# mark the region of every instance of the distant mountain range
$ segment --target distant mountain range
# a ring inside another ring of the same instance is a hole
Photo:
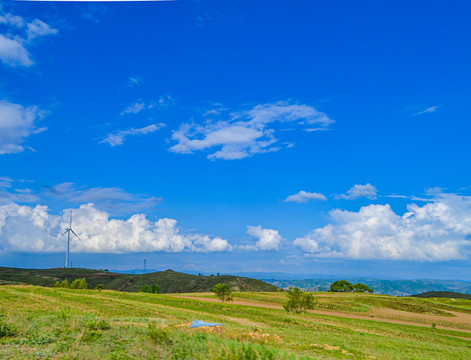
[[[457,292],[465,294],[471,294],[471,282],[452,280],[383,280],[363,278],[343,278],[353,283],[363,283],[371,287],[376,294],[384,294],[398,296],[406,296],[434,291],[448,291]],[[331,278],[329,279],[314,279],[292,280],[262,279],[264,281],[281,288],[298,287],[304,290],[315,291],[327,291],[331,287],[329,285],[340,278]]]

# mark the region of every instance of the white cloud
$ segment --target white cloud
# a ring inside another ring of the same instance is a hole
[[[0,188],[0,204],[8,204],[13,202],[28,203],[34,202],[38,201],[38,197],[36,195],[32,194],[30,189],[17,189],[13,192],[5,190]]]
[[[14,180],[9,177],[2,177],[4,176],[0,177],[0,188],[9,188],[11,187]]]
[[[141,76],[130,76],[128,80],[127,87],[134,87],[140,85],[142,83],[143,79]]]
[[[338,196],[338,198],[346,199],[348,200],[352,200],[360,198],[365,197],[372,200],[377,198],[377,192],[376,187],[368,183],[369,184],[363,185],[355,185],[350,189],[347,192],[347,194],[343,194]]]
[[[157,100],[147,101],[139,100],[124,109],[119,115],[133,114],[137,114],[144,110],[153,109],[159,107],[164,107],[170,105],[172,102],[172,98],[169,96],[160,96]],[[138,81],[135,78],[134,81]]]
[[[432,106],[430,107],[425,109],[421,111],[419,111],[413,114],[414,115],[418,115],[432,113],[436,111],[439,107],[440,106]]]
[[[58,31],[59,30],[51,28],[48,24],[38,19],[36,19],[31,22],[27,24],[27,31],[26,29],[27,36],[27,40],[30,41],[33,39],[41,36],[54,35],[58,33]]]
[[[15,185],[26,182],[28,181],[23,180],[15,180],[9,177],[2,176],[0,179],[0,204],[8,204],[14,202],[27,203],[34,202],[38,201],[38,197],[32,193],[32,191],[28,188],[17,188]]]
[[[4,101],[0,101],[0,154],[16,153],[24,151],[24,147],[21,145],[25,140],[29,136],[43,131],[46,128],[37,128],[36,124],[43,116],[45,114],[36,107],[26,107],[3,100]]]
[[[326,128],[334,122],[325,114],[310,106],[281,101],[276,103],[258,105],[250,110],[230,113],[227,120],[214,120],[206,121],[204,125],[184,123],[172,135],[172,139],[178,142],[169,151],[184,154],[207,150],[211,151],[207,158],[230,160],[246,158],[256,154],[277,151],[281,149],[281,145],[275,145],[278,141],[274,135],[275,130],[268,125],[288,123],[292,125],[305,126],[315,125],[319,127]],[[213,111],[207,111],[204,115],[222,116],[223,107]],[[291,145],[287,142],[286,146]]]
[[[0,34],[0,61],[7,65],[14,67],[21,66],[28,67],[33,65],[34,63],[28,50],[27,51],[27,46],[31,44],[32,40],[44,36],[57,34],[58,30],[52,28],[44,22],[38,19],[36,19],[26,24],[26,21],[22,17],[13,15],[9,13],[0,13],[0,24],[5,24],[7,27],[7,32]]]
[[[114,133],[109,134],[99,143],[107,143],[112,147],[120,145],[124,143],[125,138],[131,135],[145,135],[156,131],[165,126],[165,124],[160,123],[158,124],[152,124],[145,127],[136,129],[137,128],[132,128],[128,130],[119,131]]]
[[[298,193],[288,196],[285,200],[286,202],[290,202],[305,203],[310,200],[319,200],[326,201],[327,199],[323,194],[319,193],[314,193],[303,191],[299,191]]]
[[[73,210],[73,229],[82,240],[72,239],[71,244],[71,250],[75,252],[102,253],[159,252],[200,252],[231,251],[231,245],[225,240],[219,237],[210,237],[206,235],[181,233],[176,220],[165,218],[160,219],[154,222],[149,220],[142,214],[135,214],[126,220],[110,219],[107,212],[98,210],[93,204],[87,204]],[[70,210],[64,210],[62,216],[50,215],[47,207],[39,205],[34,207],[22,206],[12,203],[0,207],[0,252],[13,252],[44,253],[65,251],[65,238],[59,237],[68,226]]]
[[[34,63],[31,59],[29,52],[25,48],[22,43],[16,39],[12,39],[0,34],[0,60],[4,63],[10,66],[14,67],[19,66],[23,66],[28,67],[34,64]]]
[[[142,101],[137,101],[137,102],[125,108],[120,114],[120,115],[131,114],[136,114],[149,107]]]
[[[19,16],[11,15],[13,14],[5,13],[7,14],[0,15],[0,24],[4,24],[15,27],[20,28],[24,27],[25,24],[23,18]]]
[[[338,210],[331,211],[332,223],[322,228],[317,228],[305,236],[294,241],[294,245],[317,257],[333,257],[357,259],[417,260],[422,261],[443,261],[467,258],[471,248],[471,197],[443,193],[435,195],[433,202],[420,206],[413,204],[408,205],[408,211],[401,216],[395,213],[388,204],[384,205],[370,205],[362,208],[357,212]]]
[[[123,189],[116,187],[97,187],[91,188],[79,187],[70,182],[66,182],[53,186],[45,187],[47,196],[55,198],[76,204],[85,203],[93,203],[99,208],[107,211],[113,214],[126,214],[145,209],[152,208],[162,201],[163,199],[143,194],[134,194],[125,192]]]
[[[240,249],[245,250],[253,251],[260,250],[279,250],[281,247],[281,243],[283,239],[277,230],[269,229],[264,229],[260,226],[247,226],[247,234],[257,239],[256,245],[251,245],[239,246]]]

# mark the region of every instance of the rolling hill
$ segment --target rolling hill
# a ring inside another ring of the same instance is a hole
[[[123,274],[100,270],[72,268],[27,269],[0,267],[0,285],[28,284],[51,287],[57,281],[61,281],[66,279],[70,282],[76,279],[82,278],[86,278],[89,288],[93,288],[99,284],[104,284],[107,289],[134,292],[139,291],[142,285],[152,285],[157,284],[160,288],[160,293],[175,293],[206,292],[211,291],[214,285],[221,283],[225,283],[229,285],[233,291],[255,291],[272,292],[277,290],[276,286],[254,279],[229,275],[209,276],[199,276],[182,273],[169,270],[138,275],[134,274]]]
[[[429,292],[422,293],[420,294],[412,295],[412,297],[423,298],[441,298],[460,299],[466,299],[471,300],[471,295],[469,294],[464,294],[456,292],[446,291],[431,291]]]
[[[318,292],[313,295],[318,306],[314,309],[302,314],[287,313],[282,306],[287,300],[286,293],[276,292],[236,292],[233,302],[221,303],[213,293],[159,294],[113,291],[80,290],[18,285],[0,286],[0,359],[75,359],[86,360],[137,359],[188,360],[201,359],[210,360],[233,359],[297,360],[320,359],[370,359],[393,360],[397,359],[434,360],[440,359],[469,360],[471,347],[471,301],[462,299],[426,299],[355,293],[338,293]],[[212,327],[190,327],[196,319],[221,325]]]

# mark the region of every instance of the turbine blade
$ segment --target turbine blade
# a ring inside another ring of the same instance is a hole
[[[70,230],[81,242],[82,240],[71,228]]]
[[[70,220],[70,224],[69,228],[71,228],[72,220],[72,211],[71,209]]]
[[[64,236],[69,230],[68,228],[60,237]]]

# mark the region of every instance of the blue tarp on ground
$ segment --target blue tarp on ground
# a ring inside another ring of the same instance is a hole
[[[211,323],[199,320],[196,320],[192,321],[192,326],[191,324],[190,328],[193,328],[205,326],[223,326],[223,324],[217,323]]]

